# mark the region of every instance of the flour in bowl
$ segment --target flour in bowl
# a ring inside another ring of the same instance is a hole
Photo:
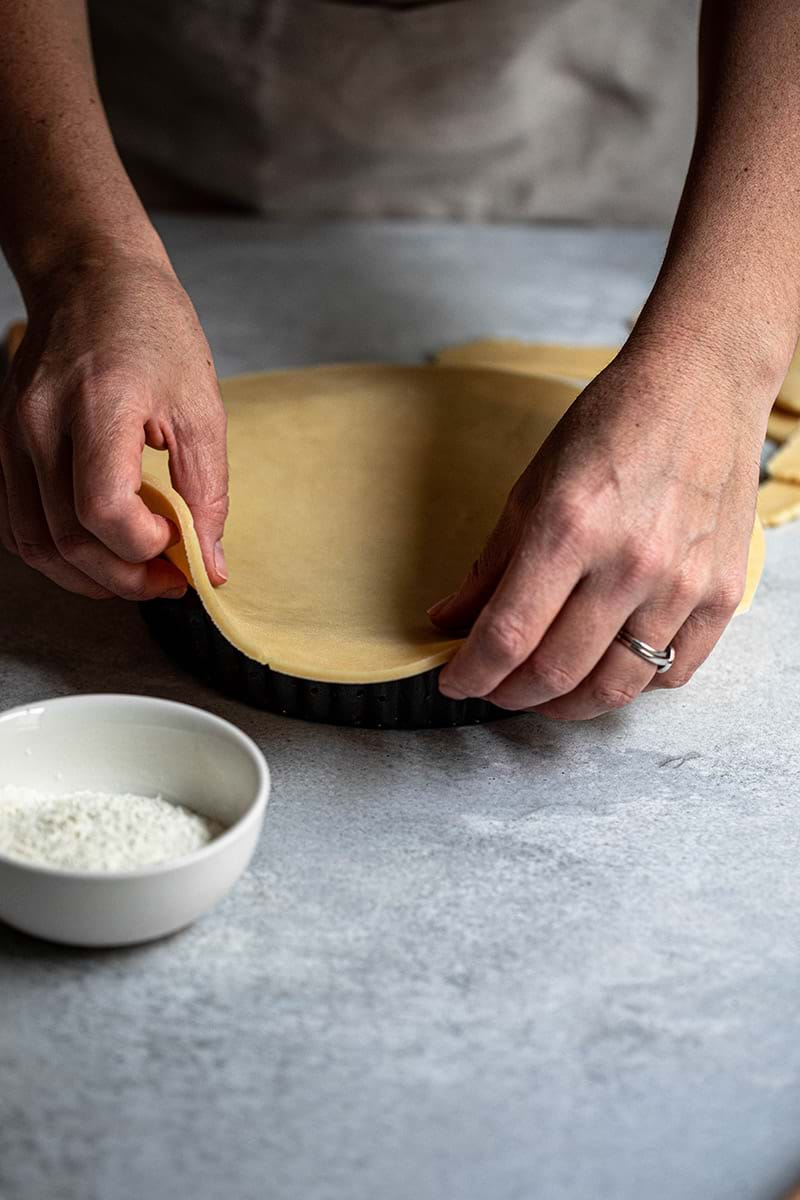
[[[223,826],[182,806],[163,799],[131,794],[108,794],[83,791],[60,796],[47,794],[25,787],[0,785],[0,854],[39,865],[90,871],[124,871],[180,858],[199,849],[223,832]]]

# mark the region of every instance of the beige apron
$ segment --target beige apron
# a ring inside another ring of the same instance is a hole
[[[690,148],[693,115],[696,0],[425,0],[415,3],[326,0],[89,0],[101,88],[121,151],[155,199],[206,197],[275,214],[360,214],[495,219],[548,218],[611,221],[666,221],[674,209]]]

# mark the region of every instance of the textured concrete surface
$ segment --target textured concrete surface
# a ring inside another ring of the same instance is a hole
[[[769,533],[767,574],[752,615],[737,622],[689,690],[648,696],[626,714],[571,728],[525,717],[484,728],[418,733],[348,731],[290,722],[223,700],[170,667],[126,604],[94,605],[63,595],[7,558],[0,560],[0,687],[4,706],[76,691],[138,691],[194,702],[232,719],[261,743],[274,770],[275,795],[253,869],[223,906],[192,929],[153,947],[101,954],[54,948],[0,928],[0,1196],[5,1200],[136,1200],[189,1195],[201,1200],[586,1200],[774,1200],[800,1171],[800,825],[796,714],[800,705],[799,526]],[[415,359],[437,343],[487,332],[585,338],[618,338],[657,267],[661,239],[647,234],[345,226],[294,231],[221,221],[164,224],[167,239],[206,322],[221,371],[350,357]],[[1,277],[0,319],[17,312],[13,288]]]

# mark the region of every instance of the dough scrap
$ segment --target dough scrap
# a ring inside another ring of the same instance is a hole
[[[188,506],[170,486],[166,453],[144,451],[142,495],[149,507],[177,522],[183,540],[168,553],[195,586],[209,615],[227,639],[250,658],[296,677],[338,683],[376,683],[418,674],[451,659],[462,639],[445,637],[428,623],[426,607],[455,588],[481,549],[502,508],[511,485],[581,389],[563,381],[476,368],[355,365],[243,375],[221,382],[230,425],[231,510],[224,540],[231,582],[216,590],[208,581]],[[763,565],[763,533],[757,524],[751,548],[747,592],[739,611],[749,608]]]
[[[771,527],[795,520],[800,514],[800,486],[778,480],[769,480],[759,488],[757,507],[758,515],[763,525]]]

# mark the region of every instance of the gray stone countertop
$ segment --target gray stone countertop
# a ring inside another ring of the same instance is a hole
[[[769,532],[767,571],[752,614],[734,623],[711,661],[687,690],[648,695],[627,713],[572,727],[527,716],[481,728],[419,732],[353,731],[292,722],[230,702],[189,679],[150,641],[134,606],[69,598],[6,557],[0,558],[0,689],[3,707],[76,691],[140,692],[193,702],[233,720],[262,745],[274,772],[274,796],[251,872],[217,910],[188,931],[150,947],[99,953],[56,948],[0,927],[0,1197],[4,1200],[220,1200],[774,1200],[800,1171],[800,772],[798,768],[800,527]],[[439,344],[483,334],[583,340],[620,340],[657,269],[664,239],[649,232],[358,224],[288,227],[231,218],[167,219],[160,226],[209,334],[221,374],[267,366],[353,359],[416,361]],[[1,273],[0,321],[19,314],[19,302],[9,275]]]

